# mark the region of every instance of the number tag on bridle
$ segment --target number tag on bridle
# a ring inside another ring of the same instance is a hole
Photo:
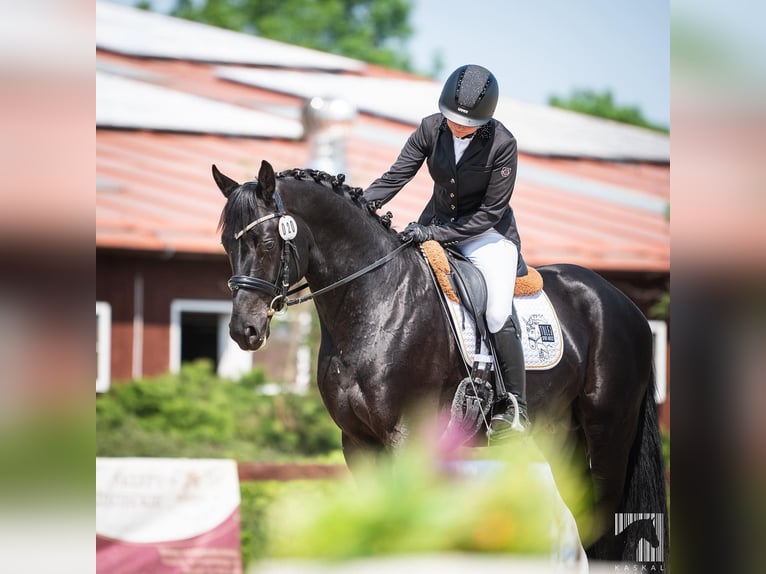
[[[282,239],[287,241],[291,240],[295,238],[297,234],[297,225],[295,219],[288,215],[283,215],[279,220],[279,233]]]

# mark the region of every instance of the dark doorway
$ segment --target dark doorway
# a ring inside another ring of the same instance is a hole
[[[217,367],[218,355],[218,315],[214,313],[182,312],[181,317],[181,363],[201,358],[209,358]]]

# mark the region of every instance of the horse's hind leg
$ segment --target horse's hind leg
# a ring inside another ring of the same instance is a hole
[[[596,538],[603,534],[607,540],[603,540],[593,549],[597,555],[593,555],[594,558],[618,559],[605,544],[610,537],[615,514],[618,510],[623,497],[626,481],[628,463],[637,428],[640,409],[640,400],[633,401],[624,396],[620,398],[605,396],[606,391],[602,391],[594,396],[590,396],[579,404],[579,416],[586,440],[590,473],[596,499]]]

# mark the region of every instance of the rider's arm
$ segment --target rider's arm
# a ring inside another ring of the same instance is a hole
[[[432,115],[422,121],[417,129],[411,134],[399,155],[397,159],[387,172],[373,182],[364,192],[364,198],[369,201],[379,201],[384,204],[391,200],[416,174],[422,165],[431,148],[431,141],[433,129],[432,125]]]

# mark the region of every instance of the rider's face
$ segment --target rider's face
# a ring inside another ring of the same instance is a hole
[[[474,127],[464,126],[456,123],[448,119],[447,122],[449,128],[454,136],[461,138],[471,134],[477,131],[479,127]]]

